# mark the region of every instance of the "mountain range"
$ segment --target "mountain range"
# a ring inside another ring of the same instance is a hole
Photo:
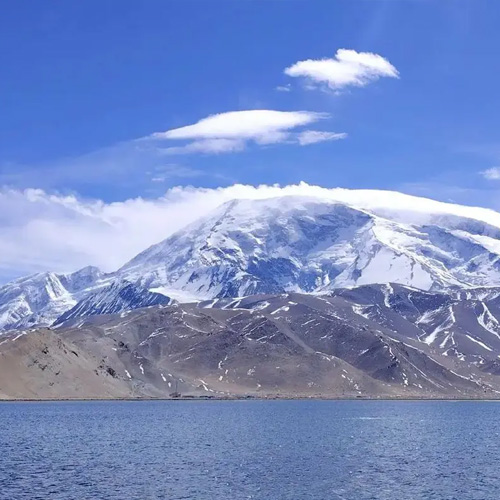
[[[186,396],[229,397],[498,398],[500,394],[500,324],[500,288],[477,291],[464,297],[440,292],[426,292],[396,283],[340,289],[322,295],[294,293],[249,296],[237,299],[215,299],[199,303],[158,305],[111,314],[69,319],[58,327],[5,332],[0,341],[0,398],[59,398],[174,397],[179,393]]]
[[[500,387],[500,214],[393,193],[345,191],[338,197],[284,196],[277,198],[232,200],[136,256],[115,272],[105,273],[92,266],[67,274],[46,272],[18,279],[0,287],[0,354],[4,368],[11,374],[0,389],[2,397],[166,397],[177,387],[185,395],[274,395],[352,397],[498,397]]]
[[[427,209],[428,200],[387,192],[385,203],[373,204],[373,196],[362,197],[354,190],[350,200],[343,195],[343,200],[294,196],[255,200],[235,200],[227,203],[161,242],[145,250],[114,273],[104,273],[92,266],[70,274],[42,273],[15,280],[0,287],[0,329],[24,328],[39,325],[47,326],[63,318],[106,312],[115,312],[163,301],[157,296],[153,299],[151,293],[165,296],[164,302],[175,300],[185,302],[227,297],[290,292],[325,293],[340,287],[350,287],[374,283],[399,283],[424,290],[441,291],[500,285],[500,215],[486,210],[478,216],[471,208],[471,217],[466,216],[467,208],[436,202]],[[118,299],[121,290],[130,284],[128,300]],[[406,203],[391,204],[391,196]]]

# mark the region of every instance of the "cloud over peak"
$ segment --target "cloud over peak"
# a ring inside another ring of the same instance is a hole
[[[271,185],[250,186],[238,184],[213,189],[209,188],[178,187],[167,190],[164,195],[156,198],[133,198],[122,201],[109,202],[48,193],[38,189],[20,190],[0,189],[0,256],[0,282],[25,274],[41,271],[72,271],[88,265],[95,265],[106,271],[113,271],[150,245],[160,241],[226,202],[235,199],[261,199],[285,196],[301,196],[344,203],[367,210],[389,210],[393,213],[405,213],[409,210],[418,218],[427,214],[452,214],[484,221],[500,228],[500,213],[487,209],[453,205],[436,201],[395,192],[366,190],[330,189],[301,183],[287,186]]]
[[[388,60],[378,54],[366,52],[356,52],[355,50],[339,49],[336,53],[334,58],[314,59],[299,61],[284,70],[285,74],[292,77],[303,77],[315,84],[321,84],[325,85],[331,89],[336,90],[351,86],[364,86],[371,82],[383,77],[399,78],[399,72]]]

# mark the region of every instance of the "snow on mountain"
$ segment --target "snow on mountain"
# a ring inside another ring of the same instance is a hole
[[[78,318],[104,314],[114,314],[133,309],[157,305],[166,305],[172,302],[170,298],[162,294],[152,292],[125,281],[119,281],[117,280],[108,285],[96,289],[87,295],[73,307],[57,318],[55,325]]]
[[[239,297],[253,294],[290,292],[323,293],[339,288],[390,282],[431,291],[450,290],[481,300],[493,293],[490,289],[500,283],[500,214],[491,210],[458,206],[391,192],[359,190],[327,190],[310,186],[296,186],[297,193],[308,192],[309,196],[293,195],[229,201],[161,242],[145,250],[114,273],[104,275],[96,268],[88,267],[71,274],[43,273],[16,280],[0,287],[0,329],[25,327],[37,324],[48,325],[77,305],[78,314],[117,311],[149,304],[150,293],[162,294],[182,302],[227,297]],[[134,298],[128,302],[119,294],[124,281],[134,285]]]
[[[62,314],[76,304],[80,298],[88,292],[102,277],[102,273],[95,267],[87,267],[74,273],[68,274],[40,273],[15,280],[0,287],[0,329],[19,328],[24,328],[36,325],[49,325]]]
[[[309,292],[324,292],[335,288],[375,283],[394,282],[426,290],[440,290],[449,288],[489,286],[500,282],[500,251],[496,251],[495,244],[500,237],[500,230],[486,223],[450,215],[429,215],[422,224],[401,222],[399,211],[391,219],[387,209],[384,217],[363,209],[324,199],[320,200],[308,197],[288,196],[261,200],[239,200],[228,202],[212,213],[138,255],[117,272],[121,277],[150,288],[162,287],[181,290],[201,299],[288,291]],[[431,220],[439,220],[439,226]]]
[[[345,299],[352,303],[354,312],[377,325],[392,330],[395,335],[402,335],[426,345],[443,355],[476,363],[487,371],[483,364],[497,358],[500,347],[500,288],[492,289],[490,296],[485,296],[481,293],[471,293],[466,298],[462,293],[428,292],[395,284],[361,286],[353,289],[339,289],[332,292],[331,296]],[[480,289],[471,289],[475,292]]]

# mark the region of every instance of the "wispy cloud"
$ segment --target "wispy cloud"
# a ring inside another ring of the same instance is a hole
[[[197,177],[213,178],[220,177],[216,170],[206,170],[172,162],[171,152],[167,152],[164,144],[154,140],[137,139],[123,142],[76,157],[56,160],[42,164],[24,165],[0,165],[0,185],[20,188],[35,187],[46,189],[56,189],[82,191],[94,186],[109,189],[113,192],[120,189],[141,193],[145,192],[151,187],[151,183],[158,183],[160,177],[165,182],[173,180],[177,183]]]
[[[285,84],[287,85],[279,85],[275,87],[275,90],[279,92],[290,92],[291,90],[291,85],[289,84]]]
[[[338,90],[350,86],[363,86],[382,77],[399,78],[399,72],[389,61],[380,55],[366,52],[356,52],[355,50],[339,49],[333,58],[311,59],[299,61],[284,70],[285,74],[292,77],[302,77],[307,79],[309,85],[326,85],[329,89]]]
[[[475,185],[471,177],[468,184],[454,184],[450,182],[445,182],[437,180],[432,180],[420,182],[405,183],[397,187],[398,190],[418,196],[430,197],[452,203],[462,204],[463,205],[488,207],[494,210],[500,211],[500,190],[496,183],[492,183],[490,187],[486,188]]]
[[[500,180],[500,167],[493,167],[491,168],[490,168],[480,172],[480,176],[481,174],[485,179],[490,180]]]
[[[212,139],[207,139],[194,141],[183,146],[176,146],[165,148],[162,150],[164,154],[170,155],[185,154],[197,153],[212,154],[216,154],[232,152],[238,152],[244,150],[246,146],[246,142],[242,139],[224,138],[216,138]]]
[[[297,136],[299,144],[303,146],[317,143],[322,142],[331,141],[335,141],[347,138],[347,133],[338,133],[325,131],[305,130],[307,131],[300,132]]]
[[[173,179],[184,179],[200,177],[206,174],[203,171],[186,166],[181,165],[177,164],[167,164],[161,165],[155,167],[152,172],[148,172],[150,175],[151,181],[157,183],[163,183],[169,181]]]

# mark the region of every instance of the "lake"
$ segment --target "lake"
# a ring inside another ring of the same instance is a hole
[[[500,494],[500,403],[487,402],[331,401],[146,401],[140,402],[21,402],[0,404],[0,498],[6,500],[29,499],[231,499],[347,499],[351,500],[402,499],[498,499]]]

